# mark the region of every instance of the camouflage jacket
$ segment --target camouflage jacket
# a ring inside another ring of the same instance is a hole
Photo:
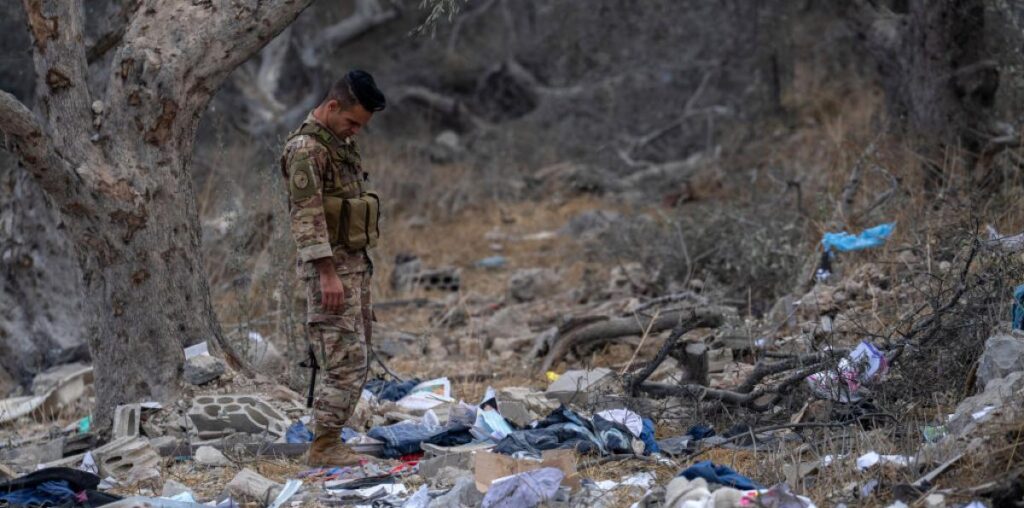
[[[309,114],[299,129],[290,134],[281,159],[281,166],[288,188],[291,231],[298,248],[298,270],[300,277],[313,277],[317,272],[311,261],[332,256],[338,274],[360,273],[371,269],[372,265],[365,250],[347,251],[341,245],[332,244],[332,236],[328,231],[323,204],[325,196],[348,198],[357,197],[361,194],[368,175],[363,171],[357,146],[351,138],[339,139],[325,126]]]

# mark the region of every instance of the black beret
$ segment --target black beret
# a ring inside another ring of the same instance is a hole
[[[346,77],[350,90],[357,100],[367,111],[374,112],[380,111],[384,109],[386,105],[386,100],[384,95],[378,88],[372,76],[365,71],[356,69],[349,72]]]

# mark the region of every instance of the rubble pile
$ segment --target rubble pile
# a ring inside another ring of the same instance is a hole
[[[374,337],[377,353],[402,379],[377,367],[339,440],[379,460],[345,468],[307,468],[302,463],[312,435],[305,398],[275,380],[286,367],[272,342],[255,332],[247,337],[264,374],[252,380],[233,372],[201,344],[187,349],[182,367],[188,385],[178,401],[141,401],[116,408],[110,431],[91,428],[92,370],[88,365],[68,364],[36,376],[31,392],[1,400],[0,501],[131,506],[337,505],[422,507],[621,506],[653,507],[744,506],[809,507],[817,505],[983,506],[1006,491],[998,482],[971,490],[949,480],[979,457],[1008,451],[1006,435],[1024,415],[1024,334],[1008,327],[992,333],[977,364],[977,393],[962,399],[949,415],[933,411],[898,442],[894,429],[911,426],[880,408],[876,392],[898,373],[894,361],[905,346],[881,339],[885,326],[916,304],[913,278],[896,278],[880,261],[851,263],[845,275],[823,265],[810,290],[780,298],[762,320],[753,319],[740,308],[717,305],[712,285],[696,279],[657,295],[656,276],[634,262],[606,268],[606,276],[540,266],[520,266],[503,253],[464,267],[430,267],[415,256],[405,254],[391,278],[394,290],[427,296],[381,304],[382,324]],[[562,230],[526,234],[492,231],[486,235],[493,250],[508,253],[518,244],[596,236],[589,230],[614,225],[613,213],[589,214],[573,220]],[[487,293],[466,290],[482,276],[501,281]],[[907,267],[922,261],[902,253],[897,261]]]

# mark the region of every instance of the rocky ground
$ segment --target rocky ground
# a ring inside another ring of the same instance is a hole
[[[402,258],[378,276],[375,379],[447,379],[449,386],[425,395],[365,394],[345,440],[391,461],[354,469],[312,472],[302,465],[305,371],[286,358],[290,347],[266,321],[254,320],[244,343],[258,373],[253,377],[227,369],[221,361],[198,352],[185,363],[188,391],[175,403],[121,407],[111,435],[96,435],[90,428],[90,367],[70,364],[34,380],[32,395],[5,400],[0,456],[6,476],[17,477],[48,464],[93,470],[104,482],[91,488],[120,496],[171,497],[211,504],[428,506],[619,506],[866,505],[960,506],[972,502],[1005,507],[1020,495],[1021,453],[1017,450],[1024,397],[1024,335],[1004,324],[989,332],[980,316],[995,309],[1006,322],[1009,295],[977,300],[1017,268],[1016,255],[991,242],[950,242],[932,252],[900,233],[874,249],[836,254],[815,281],[774,302],[760,319],[750,315],[751,302],[731,302],[715,284],[693,277],[685,283],[659,288],[657,276],[636,262],[614,263],[588,254],[621,224],[622,216],[593,198],[582,197],[539,205],[520,204],[442,221],[410,217],[392,225],[399,233],[381,255]],[[544,448],[569,448],[535,463],[526,436],[561,422]],[[404,448],[371,438],[396,425],[430,431]],[[741,475],[707,482],[677,476],[705,460]],[[458,445],[431,437],[454,428],[478,444]],[[594,439],[564,430],[576,416]],[[644,432],[632,415],[654,424]],[[514,483],[492,481],[515,473]]]

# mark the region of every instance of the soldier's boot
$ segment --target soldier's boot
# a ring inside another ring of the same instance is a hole
[[[311,467],[334,467],[357,466],[363,463],[374,462],[375,458],[365,455],[358,454],[340,440],[340,429],[335,429],[317,426],[315,437],[309,449],[306,463]]]

